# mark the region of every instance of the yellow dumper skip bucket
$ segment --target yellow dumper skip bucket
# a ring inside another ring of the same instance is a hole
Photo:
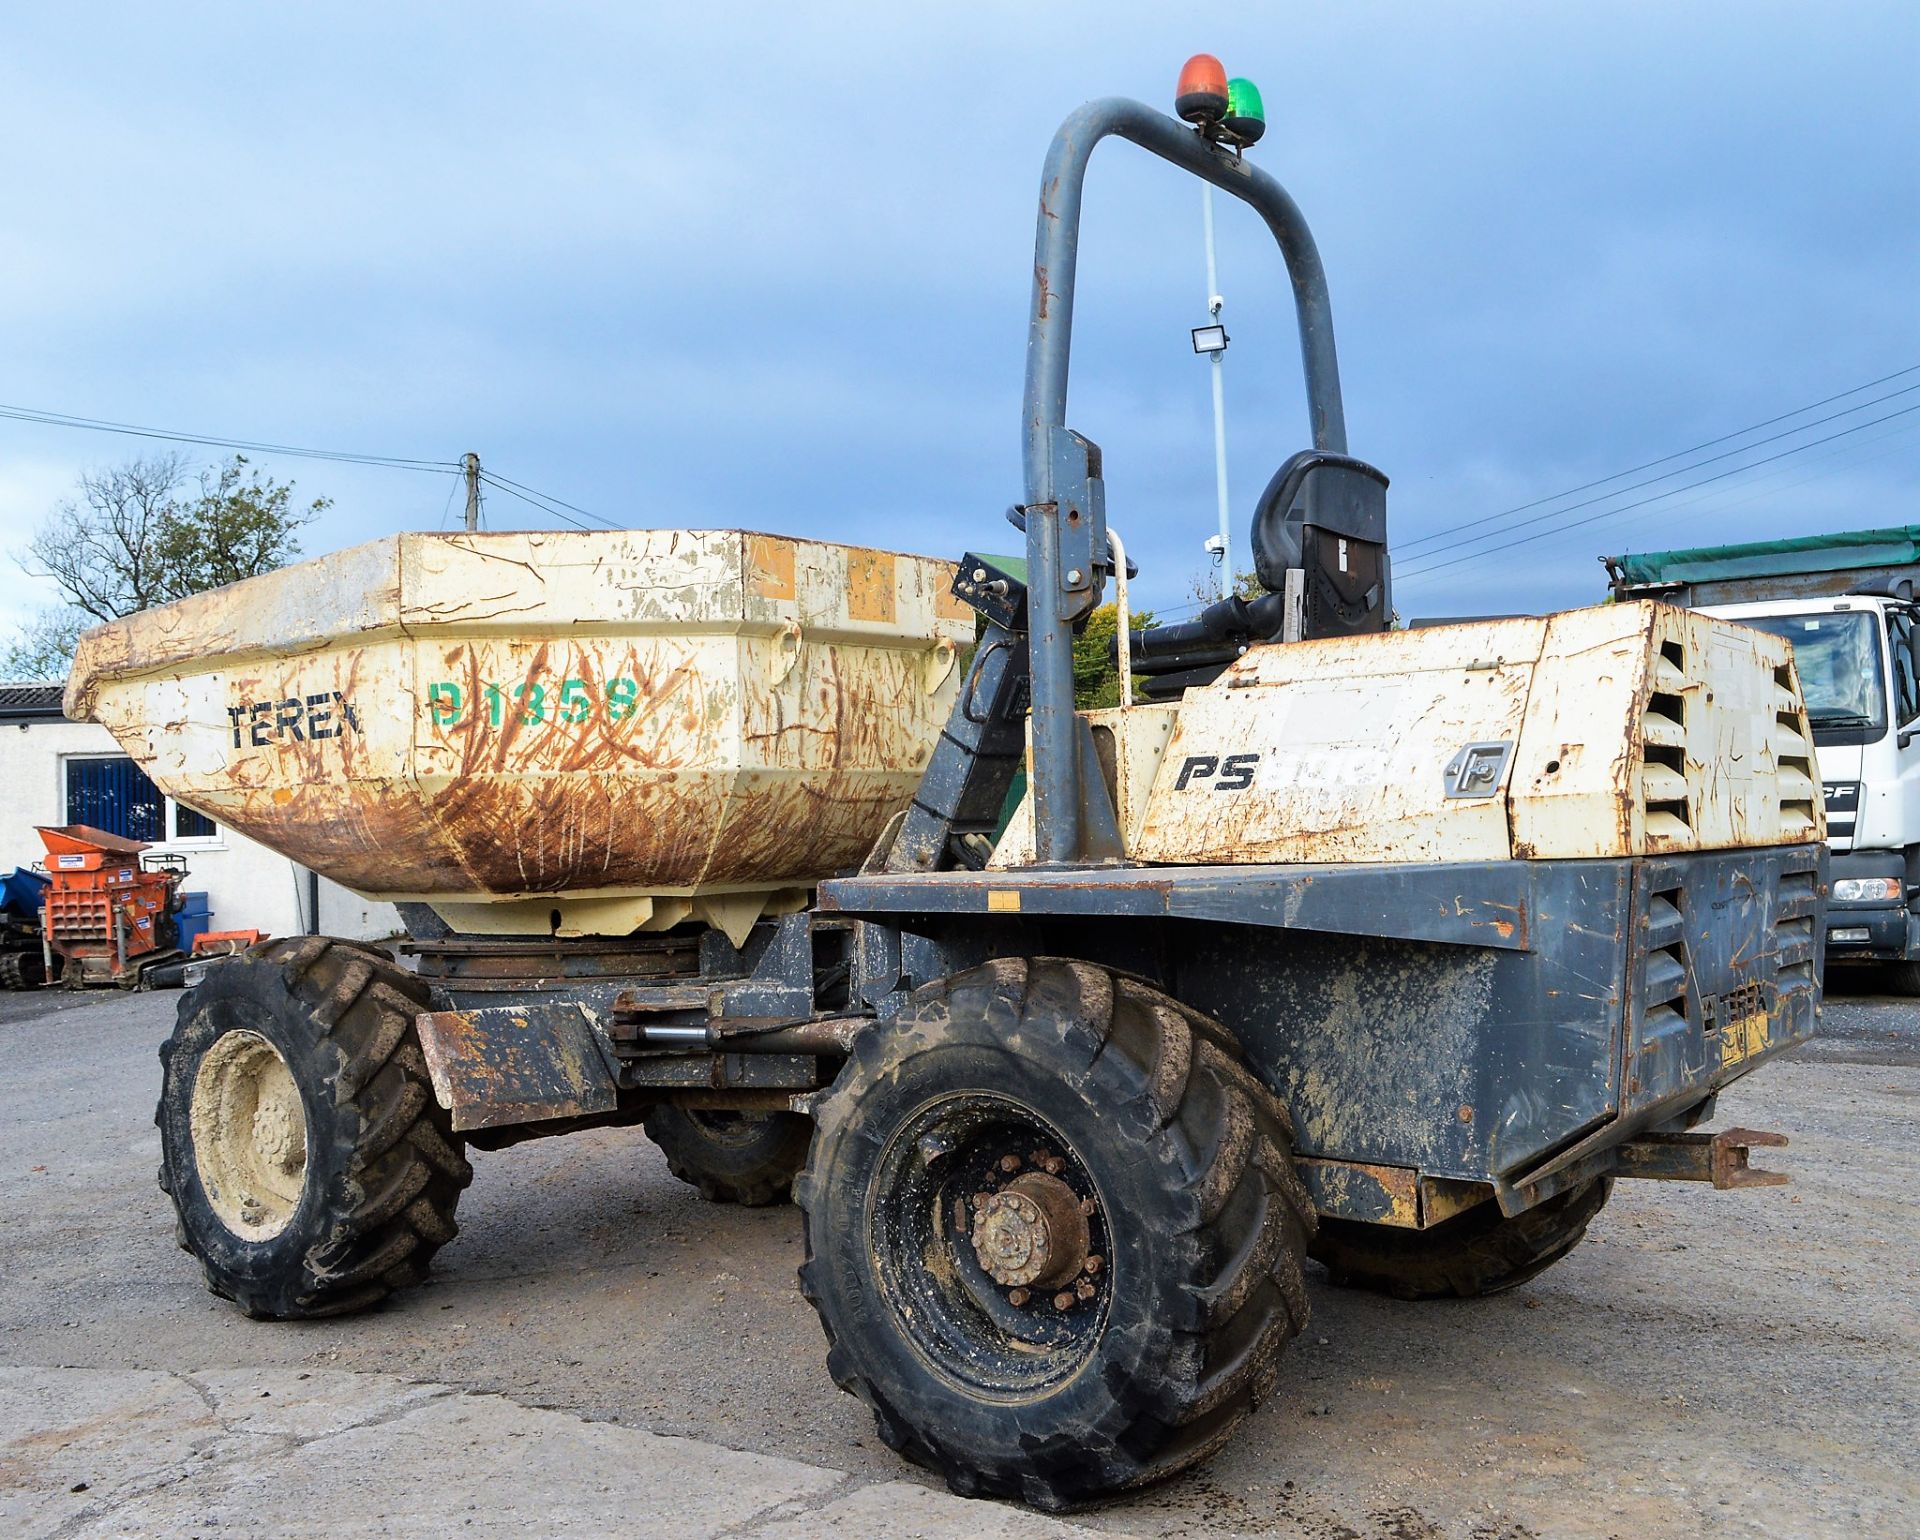
[[[739,940],[760,914],[799,907],[814,882],[858,862],[914,789],[958,688],[957,650],[973,637],[971,612],[948,594],[951,564],[913,556],[732,530],[396,535],[106,624],[82,637],[66,692],[66,714],[103,723],[166,793],[368,898],[429,903],[457,930],[491,934],[624,934],[704,918]]]

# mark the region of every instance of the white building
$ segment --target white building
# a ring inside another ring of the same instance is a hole
[[[368,901],[163,796],[100,725],[67,721],[61,711],[60,685],[0,684],[0,872],[43,864],[44,850],[36,826],[86,823],[129,838],[150,841],[156,851],[179,854],[188,866],[185,890],[208,894],[211,930],[258,929],[276,936],[315,933],[366,939],[395,935],[403,929],[392,905]]]

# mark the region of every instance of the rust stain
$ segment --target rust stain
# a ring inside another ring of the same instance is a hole
[[[1295,1163],[1321,1211],[1338,1215],[1366,1215],[1374,1222],[1401,1228],[1420,1227],[1419,1173],[1407,1168],[1321,1158],[1300,1158]]]
[[[711,537],[661,553],[610,551],[568,601],[581,623],[468,628],[441,630],[459,592],[445,587],[409,596],[409,628],[364,637],[310,594],[298,616],[252,617],[246,600],[269,589],[237,584],[219,613],[247,634],[214,638],[197,609],[195,665],[174,677],[205,688],[183,711],[149,679],[148,659],[177,649],[177,607],[134,616],[105,638],[125,655],[99,678],[100,718],[161,785],[224,824],[365,894],[469,902],[542,894],[621,896],[792,891],[860,861],[887,820],[909,798],[958,682],[925,688],[926,646],[971,634],[955,602],[937,606],[952,568],[923,559],[745,534],[726,583],[712,580]],[[790,667],[777,671],[733,629],[743,615],[712,608],[728,586],[736,607],[784,586],[806,625],[847,615],[894,633],[856,642],[800,641]],[[233,746],[232,703],[351,699],[357,729],[314,737],[275,710],[260,740]],[[643,587],[651,605],[639,630],[625,607],[595,612],[596,594]],[[299,640],[269,647],[269,625],[293,627]],[[552,591],[568,568],[533,574]]]

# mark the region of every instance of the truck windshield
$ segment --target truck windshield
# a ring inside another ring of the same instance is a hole
[[[1740,618],[1739,622],[1791,641],[1810,722],[1817,728],[1864,729],[1875,735],[1886,726],[1886,702],[1877,617],[1869,611],[1836,612]]]

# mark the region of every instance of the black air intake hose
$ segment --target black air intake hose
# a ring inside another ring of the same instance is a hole
[[[1132,633],[1131,658],[1134,673],[1152,676],[1230,662],[1251,643],[1277,639],[1283,626],[1283,600],[1279,594],[1267,593],[1248,601],[1235,595],[1212,604],[1190,620]],[[1117,667],[1117,637],[1109,651]]]

